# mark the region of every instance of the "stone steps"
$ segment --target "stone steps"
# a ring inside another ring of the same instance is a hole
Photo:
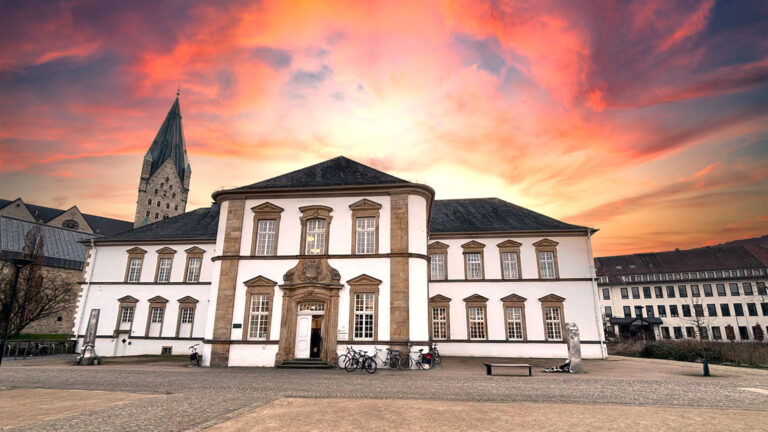
[[[335,367],[321,359],[312,359],[298,359],[286,360],[276,367],[283,368],[288,368],[311,369],[327,369]]]

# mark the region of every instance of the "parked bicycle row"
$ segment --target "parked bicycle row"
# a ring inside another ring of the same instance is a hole
[[[439,365],[442,361],[438,350],[435,344],[430,344],[430,348],[428,352],[424,352],[424,349],[418,349],[417,353],[411,350],[413,345],[409,343],[407,353],[389,348],[382,349],[374,346],[374,352],[370,354],[364,350],[356,350],[348,345],[346,353],[339,356],[337,364],[338,368],[346,370],[348,372],[352,372],[358,369],[373,374],[380,368],[395,370],[409,370],[415,367],[419,369],[429,369],[434,365]]]
[[[74,353],[75,341],[19,341],[11,340],[6,342],[4,357],[19,357],[23,358],[31,356],[41,356],[59,354]]]

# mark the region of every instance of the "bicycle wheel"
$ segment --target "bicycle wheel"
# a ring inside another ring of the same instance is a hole
[[[410,370],[413,365],[413,359],[408,355],[404,355],[406,356],[401,357],[400,364],[400,368],[404,370]]]
[[[433,361],[435,365],[440,365],[442,360],[441,359],[440,354],[435,352],[433,355]]]
[[[347,362],[344,368],[347,372],[352,372],[357,369],[360,365],[360,360],[356,357],[351,357]]]
[[[377,368],[377,363],[374,358],[369,357],[363,360],[363,369],[370,374],[372,374],[376,372]]]
[[[336,363],[337,368],[341,369],[345,368],[346,365],[349,360],[349,356],[345,354],[342,355],[337,358],[337,365]]]
[[[391,369],[394,370],[398,369],[400,364],[400,356],[398,355],[394,355],[389,358],[389,362],[388,364]]]

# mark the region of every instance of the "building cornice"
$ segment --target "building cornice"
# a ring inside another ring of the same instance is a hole
[[[434,189],[426,185],[415,183],[405,183],[401,184],[377,185],[361,185],[314,187],[290,188],[248,189],[237,190],[233,189],[217,191],[212,194],[213,200],[218,204],[229,199],[265,199],[292,198],[342,196],[357,196],[392,195],[406,193],[423,196],[431,204],[434,199],[435,193]]]
[[[481,238],[528,237],[587,237],[587,230],[564,230],[560,231],[544,230],[518,230],[516,231],[496,231],[474,232],[452,232],[430,233],[429,240],[448,239],[464,239]],[[597,229],[591,229],[591,233],[597,232]]]

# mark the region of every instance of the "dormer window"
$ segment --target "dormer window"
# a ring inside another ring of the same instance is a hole
[[[72,219],[68,219],[62,222],[62,227],[65,228],[75,230],[79,229],[79,223],[76,221]]]

